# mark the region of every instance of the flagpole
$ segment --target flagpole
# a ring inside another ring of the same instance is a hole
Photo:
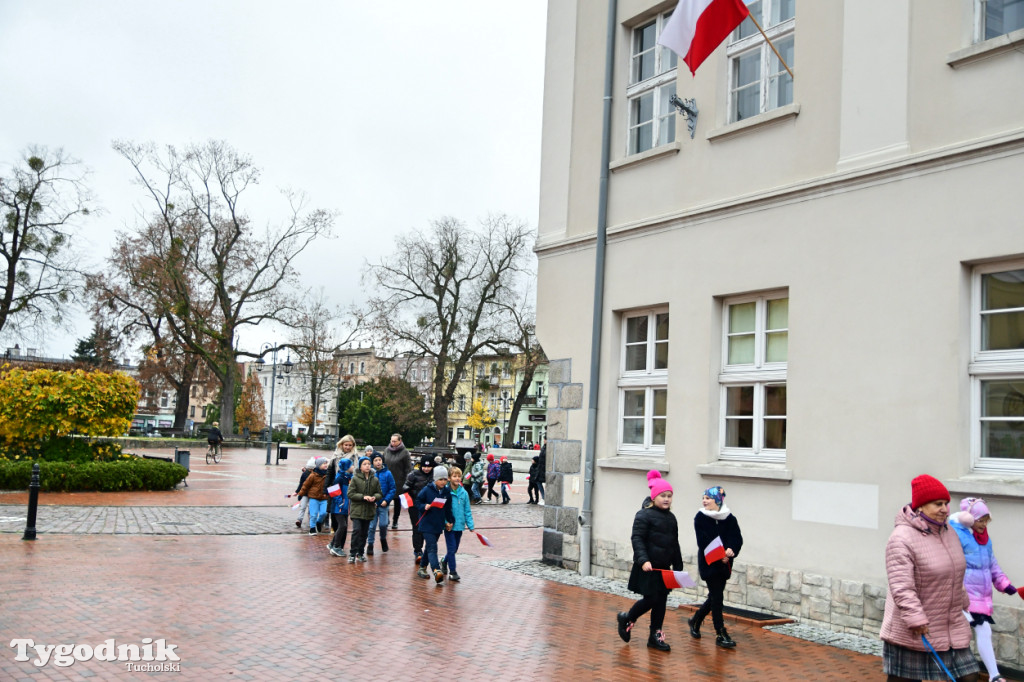
[[[748,16],[762,35],[776,56],[789,74],[791,78],[796,79],[792,71],[772,42],[764,31],[752,12]]]

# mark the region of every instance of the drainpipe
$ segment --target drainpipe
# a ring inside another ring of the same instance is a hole
[[[617,6],[617,0],[609,0],[608,8],[603,109],[602,143],[599,191],[599,199],[595,257],[595,276],[587,422],[584,470],[583,503],[580,519],[580,574],[588,577],[591,573],[592,498],[594,474],[596,429],[602,334],[607,216],[614,58]]]

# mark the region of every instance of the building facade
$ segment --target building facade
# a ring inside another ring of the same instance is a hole
[[[722,484],[747,540],[725,598],[731,603],[793,616],[841,631],[877,634],[886,592],[884,550],[896,512],[910,500],[910,479],[927,472],[943,480],[955,498],[984,495],[999,523],[992,527],[1003,566],[1024,565],[1024,546],[1010,540],[1024,531],[1024,224],[1018,194],[1024,172],[1024,30],[1019,3],[969,0],[867,0],[845,3],[769,0],[747,3],[795,74],[791,78],[748,19],[691,76],[685,64],[655,43],[675,3],[619,0],[615,13],[607,194],[601,192],[607,2],[549,2],[539,227],[538,336],[549,358],[548,485],[543,552],[547,560],[600,575],[625,577],[631,564],[630,526],[651,469],[660,469],[675,486],[674,509],[685,529],[705,487]],[[1019,666],[1023,659],[1020,601],[996,594],[997,653]],[[599,347],[590,342],[600,216],[608,221]],[[670,102],[673,95],[696,104],[694,135]],[[681,541],[692,573],[695,544],[684,532]],[[595,409],[594,442],[587,442],[588,406]],[[596,384],[588,371],[596,351]]]

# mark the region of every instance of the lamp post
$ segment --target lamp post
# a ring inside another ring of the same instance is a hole
[[[508,424],[506,412],[508,408],[509,398],[507,391],[503,391],[501,399],[502,403],[503,430],[502,435],[502,446],[506,448],[511,446],[509,445],[515,441],[511,440],[508,434]]]
[[[271,463],[271,453],[273,426],[273,417],[274,397],[276,381],[282,379],[284,375],[278,373],[277,364],[277,355],[279,348],[273,344],[265,343],[261,346],[259,357],[257,363],[259,373],[264,370],[266,363],[263,356],[269,352],[272,353],[272,368],[270,384],[271,386],[271,393],[268,417],[268,434],[266,456],[266,464],[268,467]],[[290,360],[290,351],[286,360],[283,364],[285,374],[290,374],[293,364]]]

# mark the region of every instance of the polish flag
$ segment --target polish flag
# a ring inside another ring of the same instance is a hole
[[[670,49],[682,58],[693,74],[704,60],[708,57],[750,13],[743,0],[680,0],[672,14],[657,43]]]
[[[475,532],[476,535],[482,544],[489,547],[493,547],[491,541],[485,536],[478,532]]]
[[[726,558],[725,548],[724,547],[720,537],[716,537],[704,550],[704,554],[705,560],[709,565],[715,562]]]
[[[440,509],[444,507],[448,498],[441,497],[437,497],[428,505],[427,510],[431,508],[436,508]]]
[[[660,569],[665,586],[669,589],[695,587],[696,583],[692,579],[686,571],[673,571]]]
[[[301,505],[301,502],[298,502],[292,506],[291,509],[294,510],[298,509]]]
[[[1020,587],[1022,588],[1018,588],[1017,591],[1018,595],[1023,599],[1024,599],[1024,587]]]
[[[413,499],[409,493],[404,493],[399,496],[400,503],[403,509],[407,509],[413,506]]]
[[[340,484],[335,484],[335,485],[328,487],[327,491],[330,497],[338,497],[341,493],[341,488]]]

